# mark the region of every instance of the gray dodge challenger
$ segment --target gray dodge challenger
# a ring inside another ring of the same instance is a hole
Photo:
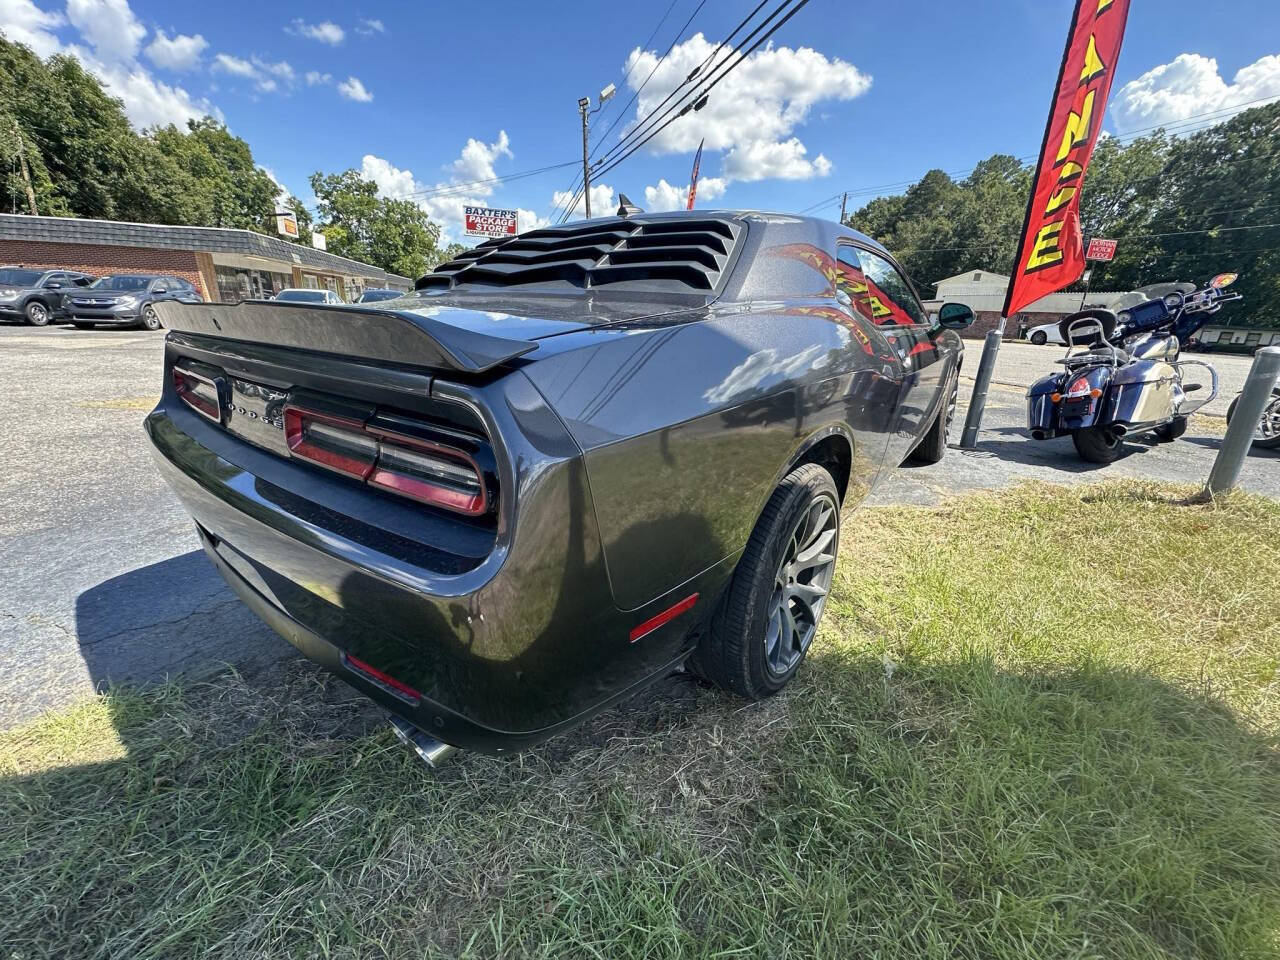
[[[784,214],[709,211],[645,214],[626,207],[621,214],[486,242],[421,278],[410,295],[373,304],[335,307],[302,303],[158,304],[167,335],[163,397],[144,423],[160,469],[193,516],[207,555],[247,605],[300,650],[387,708],[420,749],[459,747],[500,754],[541,741],[684,665],[709,681],[748,699],[776,693],[795,675],[816,632],[833,578],[843,514],[907,457],[933,463],[944,457],[963,349],[959,333],[974,315],[955,303],[928,317],[908,279],[882,245],[835,223]]]

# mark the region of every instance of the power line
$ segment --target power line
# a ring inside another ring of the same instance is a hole
[[[750,55],[763,44],[807,4],[810,0],[798,0],[784,16],[749,47],[738,51],[738,58],[732,63],[727,63],[734,53],[730,54],[711,71],[717,75],[704,87],[697,88],[685,95],[666,112],[671,116],[616,158],[608,161],[598,172],[601,176],[617,167],[694,106],[703,103],[714,88]],[[745,38],[744,43],[749,41],[786,7],[789,0],[785,0],[769,17]]]
[[[531,170],[487,178],[460,182],[393,195],[383,195],[388,199],[410,199],[446,195],[457,192],[464,192],[476,186],[518,180],[575,165],[579,161],[568,161],[560,163],[553,164]]]
[[[695,104],[700,105],[713,87],[809,0],[802,0],[758,42],[739,55],[739,59],[704,88],[699,85],[707,79],[706,67],[724,47],[728,45],[760,11],[769,0],[762,0],[716,47],[712,53],[643,118],[615,145],[596,160],[597,174],[602,175],[615,167],[651,139],[673,120],[686,113]],[[784,1],[742,41],[748,43],[793,0]],[[710,70],[710,75],[720,72],[737,51],[732,50]],[[576,206],[581,192],[580,188],[571,201],[560,222],[565,221]],[[690,92],[680,93],[701,75],[703,79]],[[652,125],[669,116],[668,120],[655,130]],[[679,100],[666,107],[679,94]]]

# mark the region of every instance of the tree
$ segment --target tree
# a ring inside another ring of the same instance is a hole
[[[1127,144],[1105,137],[1096,149],[1081,195],[1081,221],[1084,237],[1105,236],[1120,241],[1115,261],[1095,266],[1093,289],[1125,290],[1170,279],[1203,282],[1217,272],[1240,272],[1238,288],[1246,302],[1234,315],[1253,324],[1280,326],[1280,227],[1280,184],[1280,105],[1257,107],[1191,136],[1176,139],[1160,131]],[[996,155],[980,163],[966,179],[957,182],[940,170],[931,171],[901,195],[876,198],[848,217],[849,224],[884,242],[925,292],[938,280],[976,268],[1010,273],[1030,187],[1030,172],[1010,156]]]
[[[376,183],[363,179],[357,170],[350,169],[338,174],[314,173],[309,180],[318,202],[319,228],[325,236],[328,249],[340,255],[372,263],[386,270],[405,276],[416,277],[426,272],[429,266],[441,261],[442,253],[438,245],[440,230],[420,207],[410,201],[379,197]]]

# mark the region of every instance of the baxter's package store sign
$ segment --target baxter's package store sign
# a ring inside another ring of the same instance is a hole
[[[513,236],[518,235],[518,211],[470,206],[464,206],[465,224],[465,234],[469,236],[479,236],[493,238]]]

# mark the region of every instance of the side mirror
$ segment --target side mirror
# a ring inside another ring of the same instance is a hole
[[[962,330],[973,324],[975,320],[974,312],[966,305],[959,303],[946,303],[939,309],[937,323],[941,328],[953,330]]]
[[[152,292],[159,295],[167,294],[169,290],[165,287],[156,287]]]
[[[61,289],[63,285],[61,281],[51,281],[45,284],[46,289]]]

